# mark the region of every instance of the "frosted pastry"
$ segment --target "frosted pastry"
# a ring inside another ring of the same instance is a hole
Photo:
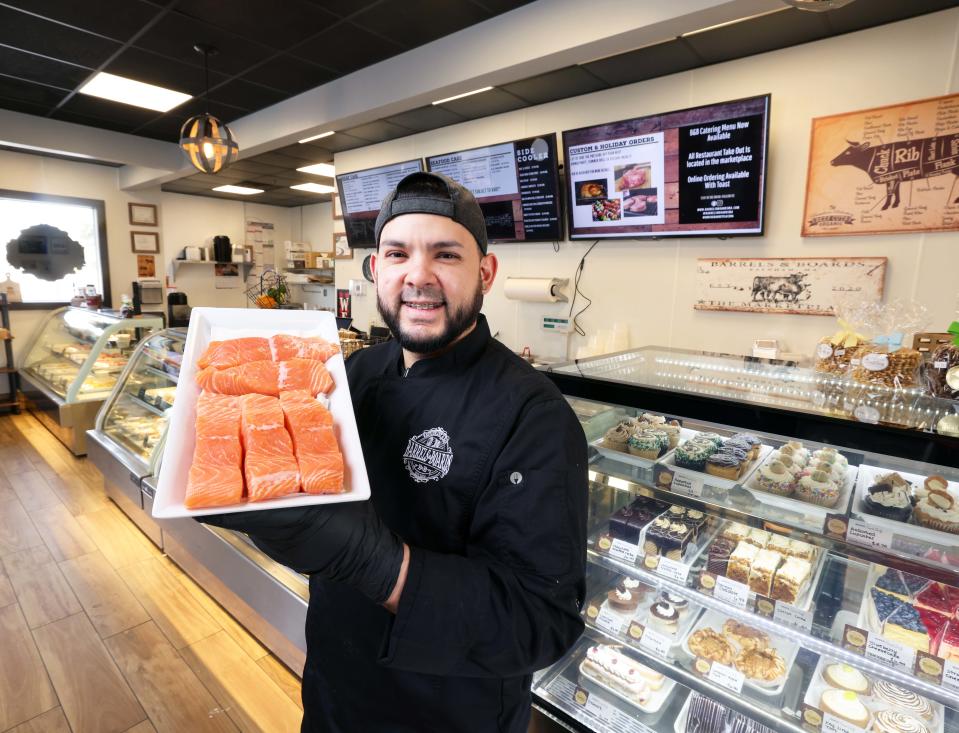
[[[795,486],[795,497],[805,501],[827,507],[833,507],[838,501],[840,493],[840,488],[828,473],[818,470],[812,473],[803,475]]]
[[[627,442],[631,434],[630,429],[621,424],[615,426],[605,433],[603,440],[603,445],[607,448],[621,452],[627,452]]]
[[[834,663],[823,666],[822,674],[823,680],[830,686],[837,689],[848,690],[863,695],[867,694],[869,687],[869,679],[861,672],[848,664],[840,663]]]
[[[732,522],[724,527],[722,533],[723,537],[737,543],[749,536],[750,528],[747,526],[736,522]]]
[[[868,710],[855,692],[846,690],[830,689],[823,692],[820,701],[819,708],[860,728],[867,728],[870,718]]]
[[[910,690],[884,680],[879,680],[873,685],[872,696],[876,699],[887,703],[926,720],[931,720],[933,716],[933,708],[927,699]]]
[[[808,561],[793,557],[788,557],[781,567],[777,570],[774,578],[770,597],[777,600],[781,600],[788,603],[795,604],[802,595],[809,582],[811,574],[811,566]]]
[[[735,667],[748,678],[762,682],[771,683],[777,681],[786,674],[785,662],[780,654],[774,648],[753,648],[744,650],[735,658]]]
[[[658,600],[650,606],[647,623],[654,628],[669,635],[676,635],[678,628],[678,624],[680,616],[678,610],[669,602],[662,600]]]
[[[752,564],[748,582],[750,589],[756,593],[766,596],[770,596],[773,579],[776,572],[783,560],[782,555],[774,551],[764,549],[759,551]]]
[[[616,647],[605,645],[597,645],[589,648],[580,668],[584,675],[592,678],[622,694],[637,703],[644,704],[648,702],[653,692],[662,688],[664,681],[663,675],[642,665],[618,651]]]
[[[905,713],[894,710],[883,710],[876,713],[871,730],[875,733],[929,733],[928,727],[914,717]]]
[[[734,648],[725,637],[711,628],[707,627],[696,631],[689,638],[687,643],[690,650],[696,656],[711,661],[715,661],[727,665],[732,664],[735,653]]]
[[[923,498],[918,501],[913,510],[913,515],[917,523],[925,527],[955,534],[959,533],[959,508],[954,497],[945,491],[937,490],[932,490]]]
[[[771,533],[767,531],[759,529],[751,529],[746,541],[754,545],[759,548],[765,548],[768,541],[771,536]]]
[[[745,541],[738,544],[729,559],[727,570],[727,576],[731,579],[744,584],[748,584],[752,564],[759,552],[759,548]]]
[[[771,460],[761,466],[756,474],[755,483],[758,488],[769,493],[786,496],[790,496],[795,490],[796,486],[794,474],[788,471],[783,461],[779,460]]]

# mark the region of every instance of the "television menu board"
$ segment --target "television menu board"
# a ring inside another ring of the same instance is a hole
[[[343,212],[344,224],[350,248],[375,247],[375,222],[383,200],[406,175],[423,170],[422,159],[408,161],[342,174],[336,176],[337,187]]]
[[[770,95],[755,97],[562,132],[569,190],[568,214],[570,239],[762,235]]]
[[[444,174],[465,186],[473,192],[485,216],[488,239],[492,242],[557,241],[563,236],[560,206],[556,134],[545,135],[430,157],[426,158],[427,170]]]

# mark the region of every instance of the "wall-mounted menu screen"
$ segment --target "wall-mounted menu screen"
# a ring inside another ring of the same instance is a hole
[[[485,217],[489,242],[557,241],[563,237],[557,159],[557,139],[555,133],[545,135],[430,157],[426,158],[427,170],[444,174],[470,189],[476,197]]]
[[[384,198],[394,189],[398,182],[411,173],[423,170],[422,159],[408,161],[342,174],[336,176],[338,193],[343,211],[344,224],[350,248],[375,247],[375,221]]]
[[[567,205],[570,239],[762,235],[770,95],[749,98],[562,132],[570,200]]]

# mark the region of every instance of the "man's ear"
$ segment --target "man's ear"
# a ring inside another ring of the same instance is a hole
[[[377,254],[375,250],[370,257],[370,269],[373,279],[374,284],[376,283],[377,275]]]
[[[481,289],[484,295],[490,292],[498,270],[498,261],[494,254],[488,254],[483,256],[480,262],[480,270]]]

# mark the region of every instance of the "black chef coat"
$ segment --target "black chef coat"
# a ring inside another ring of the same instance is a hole
[[[304,732],[315,733],[525,733],[529,722],[531,673],[558,660],[583,632],[580,611],[584,597],[587,478],[586,440],[576,417],[554,384],[491,337],[485,318],[481,315],[474,330],[445,353],[404,368],[401,349],[395,341],[354,353],[346,366],[375,509],[385,524],[410,546],[409,570],[396,617],[347,586],[312,576],[306,632],[308,651],[303,680]]]

